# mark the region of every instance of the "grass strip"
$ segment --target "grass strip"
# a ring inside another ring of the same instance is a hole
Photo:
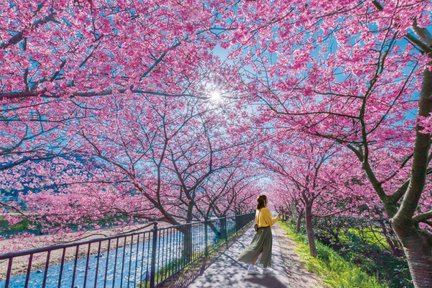
[[[289,224],[285,222],[280,222],[280,227],[283,228],[289,238],[294,241],[296,245],[295,251],[305,263],[305,267],[307,270],[320,276],[326,287],[343,288],[361,288],[365,287],[372,288],[385,288],[389,287],[381,283],[374,277],[370,276],[354,264],[344,259],[332,249],[317,241],[316,240],[317,252],[317,258],[310,256],[309,251],[308,241],[305,235],[295,233],[293,227]]]

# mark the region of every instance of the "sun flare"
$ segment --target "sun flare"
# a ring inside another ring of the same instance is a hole
[[[214,102],[219,102],[222,98],[222,96],[220,92],[221,91],[215,90],[211,92],[210,95],[210,100],[212,100]]]

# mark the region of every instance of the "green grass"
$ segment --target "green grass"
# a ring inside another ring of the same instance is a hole
[[[306,261],[305,268],[309,271],[319,275],[327,287],[348,288],[361,288],[365,287],[372,288],[383,288],[389,287],[382,284],[375,278],[369,275],[354,264],[344,259],[333,250],[316,240],[317,252],[318,256],[315,258],[309,255],[309,248],[306,236],[295,233],[293,227],[286,223],[280,223],[280,225],[287,233],[287,234],[296,244],[295,252],[297,252],[302,259]]]
[[[373,275],[382,282],[386,283],[388,287],[395,288],[403,287],[407,288],[414,287],[412,283],[407,263],[404,257],[399,257],[395,256],[389,251],[388,244],[379,231],[372,231],[369,229],[362,229],[350,228],[346,231],[341,233],[340,236],[342,246],[333,247],[330,242],[325,244],[334,249],[347,261],[354,263],[369,275]]]
[[[10,234],[17,233],[21,232],[26,231],[29,229],[30,222],[28,220],[24,220],[13,225],[10,225],[8,221],[3,218],[5,217],[0,217],[0,232],[3,234],[9,233]]]
[[[377,229],[374,231],[370,229],[364,229],[362,230],[353,228],[349,228],[348,230],[348,234],[344,233],[342,233],[340,237],[342,242],[350,242],[349,235],[349,234],[354,235],[362,239],[365,243],[366,244],[371,245],[375,245],[382,248],[389,249],[389,246],[384,236]]]

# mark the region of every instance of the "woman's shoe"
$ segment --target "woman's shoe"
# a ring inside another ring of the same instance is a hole
[[[264,268],[263,270],[263,274],[270,274],[270,275],[274,274],[274,271],[270,268]]]
[[[259,274],[259,272],[257,268],[253,265],[249,265],[248,270],[248,274],[250,275],[254,275]]]

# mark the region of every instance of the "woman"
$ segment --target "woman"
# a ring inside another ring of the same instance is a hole
[[[279,219],[281,214],[280,212],[276,218],[272,218],[270,210],[266,206],[268,202],[266,195],[260,195],[257,199],[257,206],[255,219],[258,229],[250,245],[240,255],[238,260],[245,263],[249,263],[248,270],[248,274],[257,274],[258,270],[255,265],[256,261],[261,253],[260,262],[264,268],[264,273],[270,272],[269,267],[271,267],[272,241],[272,237],[271,226],[276,223]]]

